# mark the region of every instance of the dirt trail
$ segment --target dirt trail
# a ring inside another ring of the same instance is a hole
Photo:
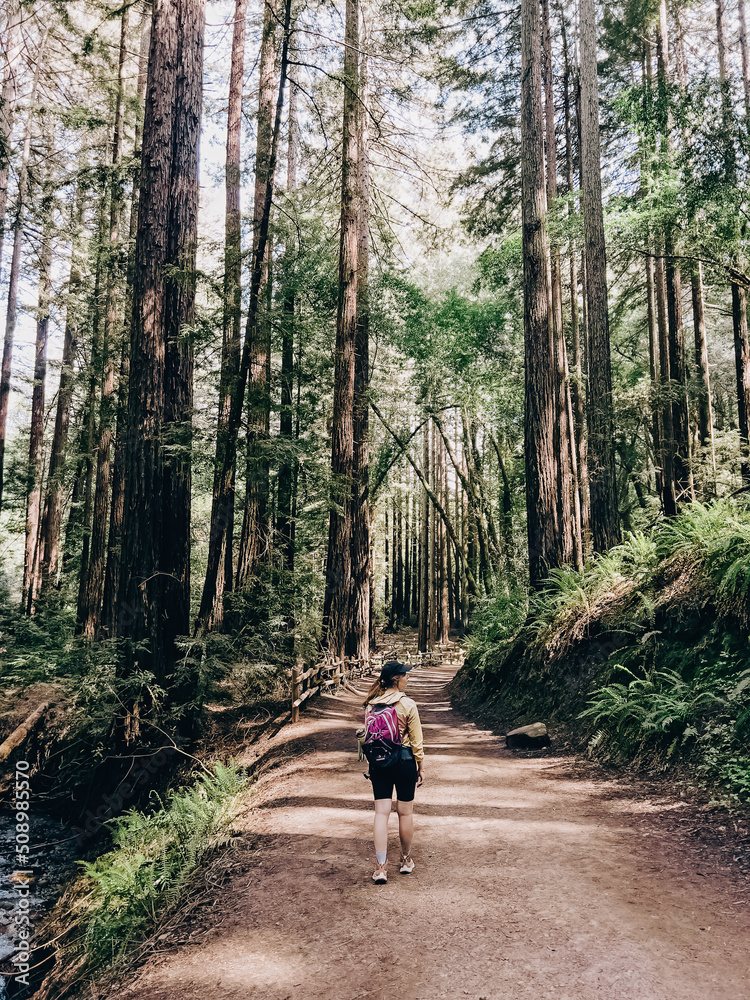
[[[479,1000],[695,1000],[750,996],[750,923],[746,896],[725,875],[699,870],[667,834],[644,836],[627,812],[633,803],[612,795],[612,787],[566,776],[569,760],[516,758],[452,708],[443,689],[456,667],[414,669],[408,691],[418,702],[426,732],[425,784],[416,797],[415,873],[399,876],[395,816],[391,816],[390,875],[387,886],[372,885],[371,791],[352,750],[360,700],[351,694],[317,700],[297,727],[286,727],[277,738],[283,762],[259,782],[257,807],[248,815],[244,863],[210,907],[194,915],[183,931],[190,942],[151,959],[125,995],[142,1000],[434,1000],[470,997]]]

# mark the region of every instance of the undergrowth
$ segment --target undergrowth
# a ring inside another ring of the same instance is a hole
[[[513,715],[529,721],[543,708],[558,720],[589,734],[589,753],[616,763],[633,762],[653,770],[679,763],[690,767],[699,780],[721,788],[736,799],[750,801],[750,662],[748,647],[750,624],[750,504],[745,496],[692,504],[677,518],[660,523],[652,532],[628,534],[623,544],[591,560],[580,573],[568,568],[553,570],[541,591],[529,594],[519,591],[487,600],[473,623],[469,658],[454,690],[472,691],[475,702],[481,693],[504,723]]]
[[[233,824],[247,788],[247,779],[239,768],[215,763],[211,771],[201,775],[193,785],[172,790],[152,813],[132,809],[109,823],[114,847],[91,863],[81,862],[82,873],[59,900],[47,923],[49,930],[64,929],[56,942],[56,968],[42,987],[41,996],[63,995],[68,975],[73,975],[76,982],[126,958],[183,902],[191,890],[196,872],[209,854],[231,842]]]

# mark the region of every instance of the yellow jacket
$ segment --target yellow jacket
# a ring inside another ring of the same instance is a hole
[[[410,698],[395,689],[390,689],[380,695],[376,695],[367,706],[378,704],[395,704],[401,737],[403,746],[411,748],[416,762],[421,763],[424,758],[423,735],[417,704]]]

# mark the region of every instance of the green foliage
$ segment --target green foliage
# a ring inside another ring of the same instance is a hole
[[[647,750],[663,753],[669,761],[684,748],[687,742],[699,735],[695,724],[709,711],[725,704],[724,700],[718,693],[717,679],[709,673],[686,680],[675,671],[665,670],[652,670],[644,677],[637,677],[623,665],[615,665],[614,670],[626,673],[631,679],[625,682],[611,682],[598,689],[579,718],[592,720],[593,724],[606,730],[611,743],[619,752],[634,756]],[[601,749],[602,737],[595,737],[596,745]]]
[[[609,680],[592,692],[588,706],[578,718],[590,720],[598,730],[590,743],[590,752],[620,761],[635,760],[650,766],[665,766],[680,760],[688,763],[702,780],[723,788],[739,799],[750,800],[750,759],[747,755],[748,721],[750,717],[750,671],[747,667],[746,636],[734,636],[718,625],[696,641],[695,633],[667,636],[659,632],[652,633],[639,644],[624,651],[611,666]]]
[[[472,660],[478,670],[483,671],[492,665],[498,645],[507,644],[516,635],[526,619],[528,606],[528,597],[525,590],[517,590],[509,593],[499,590],[492,594],[481,598],[474,607],[471,622],[471,635],[469,641]]]
[[[702,573],[716,595],[719,608],[747,621],[750,613],[750,509],[745,499],[726,498],[708,505],[696,503],[692,505],[675,521],[666,523],[656,535],[657,549],[662,558],[682,558],[700,566]]]
[[[92,863],[82,863],[84,888],[88,897],[80,918],[81,941],[90,968],[115,961],[127,953],[135,943],[152,931],[185,898],[198,867],[208,854],[229,842],[231,825],[239,809],[248,782],[237,766],[225,766],[217,762],[210,773],[203,774],[193,786],[172,791],[156,811],[149,815],[133,809],[111,823],[115,848]]]
[[[632,531],[621,545],[591,560],[580,573],[568,568],[553,571],[539,593],[496,594],[482,603],[473,621],[467,677],[479,678],[489,696],[507,702],[515,714],[523,714],[525,705],[559,704],[592,731],[589,752],[617,763],[633,761],[643,766],[661,768],[680,763],[689,766],[698,779],[750,802],[750,666],[747,648],[750,607],[750,504],[740,496],[687,506],[679,517],[659,523],[651,533]],[[569,693],[581,689],[578,705]]]

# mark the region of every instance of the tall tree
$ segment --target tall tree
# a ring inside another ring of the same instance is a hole
[[[176,5],[157,0],[153,8],[136,243],[128,402],[128,430],[122,572],[116,630],[131,641],[130,665],[138,664],[154,672],[158,683],[167,684],[174,663],[174,637],[188,631],[190,531],[190,435],[192,400],[192,347],[184,328],[193,318],[195,295],[195,261],[198,200],[198,145],[202,96],[204,0],[180,0]],[[124,733],[135,735],[128,718]]]
[[[17,198],[13,228],[13,247],[7,294],[6,320],[0,378],[0,509],[2,505],[4,478],[4,461],[14,339],[18,308],[18,293],[21,274],[21,254],[25,234],[32,132],[40,77],[48,35],[47,27],[39,43],[35,57],[35,67],[31,90],[18,179]]]
[[[269,242],[263,258],[258,321],[248,328],[246,335],[250,337],[250,363],[247,420],[246,493],[238,557],[237,586],[242,587],[250,577],[257,562],[268,559],[271,545],[270,525],[268,441],[270,426],[271,390],[270,384],[271,324],[270,306],[271,256]],[[260,56],[253,224],[253,253],[257,253],[262,219],[268,188],[272,182],[270,169],[279,31],[279,17],[270,0],[266,0]]]
[[[750,338],[748,334],[747,295],[745,286],[737,282],[731,282],[731,288],[739,430],[741,451],[741,471],[744,484],[750,484]],[[731,83],[728,75],[725,27],[725,0],[716,0],[716,18],[718,58],[722,111],[722,140],[724,159],[724,172],[727,185],[732,189],[737,183],[737,166],[732,124],[733,113],[732,108]]]
[[[682,292],[680,267],[676,260],[674,227],[669,222],[665,228],[663,241],[666,290],[669,363],[669,403],[671,411],[672,448],[674,495],[676,505],[692,499],[692,485],[689,449],[689,426],[682,312]],[[661,0],[657,29],[657,52],[660,105],[668,110],[670,82],[667,10],[666,0]],[[671,116],[668,111],[662,117],[662,157],[664,167],[668,169],[671,162]]]
[[[123,209],[123,182],[121,174],[124,92],[124,72],[127,50],[128,28],[128,13],[126,9],[121,16],[120,39],[108,192],[109,198],[109,223],[106,252],[106,295],[101,353],[102,376],[99,413],[96,476],[89,555],[86,564],[79,627],[85,638],[94,639],[101,621],[106,557],[106,540],[109,508],[111,453],[114,423],[116,416],[116,389],[115,380],[116,358],[121,352],[118,333],[120,322],[120,228]]]
[[[64,477],[71,404],[74,386],[74,367],[80,329],[80,300],[82,279],[79,241],[83,218],[84,194],[79,181],[72,213],[73,242],[66,297],[64,334],[54,427],[47,479],[47,493],[42,528],[40,571],[42,592],[56,581],[59,565],[60,536],[65,485]]]
[[[129,333],[132,327],[133,293],[135,274],[135,248],[137,232],[143,114],[148,68],[150,41],[150,20],[148,9],[143,15],[140,26],[140,44],[137,85],[137,108],[133,149],[134,171],[130,209],[128,244],[130,248],[125,286],[122,347],[117,400],[117,419],[113,466],[109,526],[107,541],[107,557],[104,586],[102,620],[108,635],[114,635],[122,562],[122,534],[125,498],[125,450],[127,431],[127,417],[129,370]]]
[[[35,353],[30,430],[23,587],[23,611],[30,615],[38,592],[39,576],[39,553],[43,467],[43,444],[46,370],[50,311],[54,188],[52,178],[53,137],[48,135],[45,142],[45,156],[46,164],[41,209],[42,235],[38,258],[38,300],[36,321]]]
[[[581,547],[582,555],[589,526],[588,475],[585,402],[584,361],[585,350],[583,325],[580,319],[578,293],[579,278],[576,252],[571,240],[569,256],[570,302],[571,318],[571,337],[573,344],[573,360],[575,376],[570,392],[573,415],[572,423],[574,431]],[[568,46],[565,14],[561,11],[561,35],[564,61],[563,98],[565,141],[566,182],[568,195],[575,193],[571,95],[574,70]],[[569,204],[569,216],[573,216],[577,209],[572,199]]]
[[[369,249],[369,128],[368,61],[369,37],[363,17],[359,41],[361,49],[358,86],[357,125],[358,215],[357,219],[356,320],[353,399],[353,428],[354,446],[351,506],[352,512],[351,539],[351,624],[347,647],[348,655],[363,661],[369,657],[370,583],[369,426]],[[403,617],[403,569],[401,539],[401,512],[399,508],[399,527],[398,558],[400,587],[399,600],[399,614]]]
[[[7,21],[4,34],[4,59],[2,85],[0,96],[0,272],[2,266],[10,159],[10,143],[15,114],[19,65],[21,50],[21,8],[18,0],[11,0],[7,7]]]
[[[241,141],[242,95],[245,55],[247,0],[235,0],[228,102],[225,172],[225,232],[222,344],[218,413],[218,438],[226,434],[230,416],[232,391],[239,374],[241,339],[242,279],[241,206]],[[206,613],[206,625],[210,628],[218,627],[223,618],[224,594],[233,587],[233,547],[236,468],[233,460],[229,473],[231,484],[223,517],[211,523],[211,547],[215,547],[214,533],[223,535],[224,568],[217,575],[213,601]],[[216,466],[214,473],[214,492],[219,488],[218,479],[221,470]]]
[[[558,501],[563,560],[567,563],[575,561],[579,568],[582,564],[582,551],[580,521],[580,503],[574,492],[573,462],[576,458],[572,442],[571,412],[567,354],[563,324],[561,261],[559,246],[550,244],[550,271],[552,306],[553,350],[555,381],[556,417],[554,422],[558,483]],[[557,199],[557,161],[554,75],[549,0],[542,0],[541,11],[542,51],[542,67],[545,113],[546,192],[548,207]]]
[[[562,564],[562,552],[557,495],[557,473],[554,446],[555,401],[553,339],[546,216],[547,208],[544,157],[544,127],[542,109],[540,16],[538,0],[522,0],[521,73],[521,152],[524,285],[525,391],[525,452],[529,570],[532,586],[539,586],[551,568]]]
[[[745,0],[737,0],[738,24],[739,39],[741,54],[741,61],[746,128],[750,128],[750,57],[748,51],[747,26],[746,21]]]
[[[295,527],[293,515],[295,474],[296,462],[292,454],[293,426],[294,348],[296,314],[296,244],[294,238],[290,237],[285,248],[285,281],[282,322],[280,435],[284,440],[286,449],[279,468],[278,479],[278,515],[277,524],[278,544],[282,553],[283,564],[289,572],[293,572],[295,564]],[[289,78],[287,172],[287,195],[292,197],[297,187],[298,145],[299,141],[298,96],[296,81],[296,68],[292,67]]]
[[[333,658],[341,658],[347,654],[352,620],[351,607],[352,577],[351,556],[352,534],[352,501],[355,454],[354,429],[355,363],[357,332],[357,278],[359,262],[360,180],[358,159],[359,149],[357,129],[359,86],[359,0],[345,0],[342,166],[338,302],[335,356],[331,468],[332,478],[323,620],[324,640]]]
[[[602,206],[596,21],[594,0],[580,0],[580,40],[581,50],[580,73],[581,105],[581,177],[586,263],[588,377],[587,388],[590,518],[593,546],[596,552],[605,551],[620,541],[615,460],[606,252]]]

